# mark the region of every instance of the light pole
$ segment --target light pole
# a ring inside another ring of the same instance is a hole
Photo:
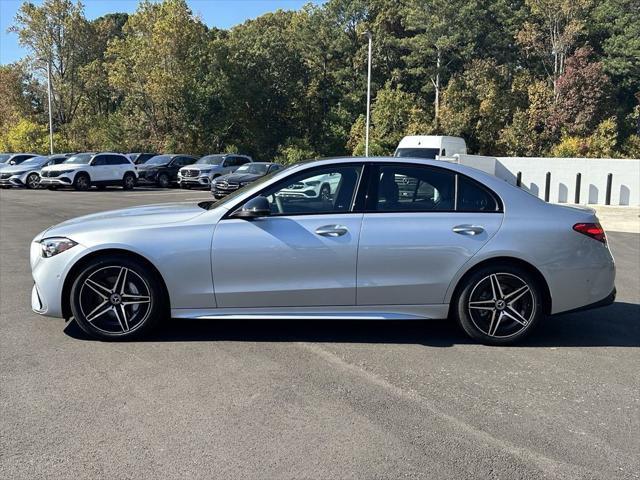
[[[51,59],[49,58],[47,62],[47,71],[48,93],[48,102],[49,124],[50,150],[50,154],[53,155],[54,151],[53,150],[53,137],[52,100],[51,74]]]
[[[370,108],[371,86],[371,79],[372,57],[372,34],[368,29],[365,33],[368,39],[368,63],[367,86],[367,94],[366,117],[366,122],[365,145],[365,156],[368,157],[369,155],[369,141],[370,119]]]

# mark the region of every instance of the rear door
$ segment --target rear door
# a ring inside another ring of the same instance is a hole
[[[497,197],[475,181],[446,169],[414,164],[372,164],[366,211],[363,218],[358,255],[357,280],[357,305],[422,305],[443,303],[450,281],[458,271],[499,229],[503,216],[501,206]]]

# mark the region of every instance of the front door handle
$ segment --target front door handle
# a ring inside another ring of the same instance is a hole
[[[344,226],[340,225],[327,225],[319,227],[315,230],[316,235],[331,237],[336,237],[344,235],[348,233],[348,229]]]
[[[484,232],[484,228],[482,226],[474,225],[463,225],[457,225],[451,230],[455,233],[463,235],[468,235],[472,236],[480,234]]]

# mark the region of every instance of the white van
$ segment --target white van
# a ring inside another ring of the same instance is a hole
[[[394,154],[395,157],[406,157],[435,159],[437,156],[448,157],[452,157],[456,154],[467,154],[466,142],[463,138],[452,136],[420,136],[405,136],[400,142]]]

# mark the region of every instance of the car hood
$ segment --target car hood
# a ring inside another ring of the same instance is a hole
[[[32,170],[39,170],[43,167],[41,165],[37,165],[33,164],[25,165],[20,164],[18,165],[10,165],[5,168],[1,169],[5,173],[15,173],[24,172]]]
[[[256,180],[263,175],[258,174],[248,173],[240,173],[238,174],[230,174],[219,177],[218,181],[222,180],[230,182],[251,182]]]
[[[49,228],[41,233],[36,240],[48,237],[59,236],[68,237],[72,239],[76,236],[88,233],[95,233],[103,230],[122,229],[169,224],[186,221],[207,212],[195,203],[167,203],[128,208],[97,213],[79,217],[68,220]]]
[[[89,165],[87,164],[68,164],[62,163],[60,164],[48,166],[43,168],[43,171],[58,171],[73,170],[81,168],[86,167]]]

